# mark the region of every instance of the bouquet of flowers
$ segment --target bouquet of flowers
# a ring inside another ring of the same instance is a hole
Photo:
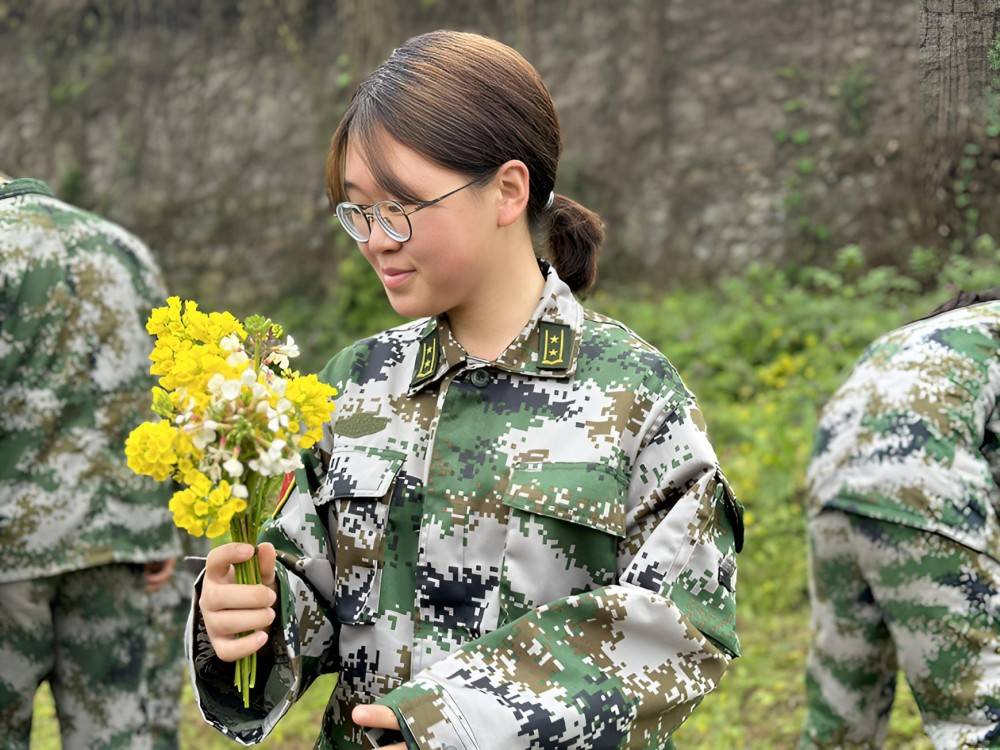
[[[289,360],[300,354],[291,335],[282,342],[283,329],[269,319],[255,315],[240,321],[228,312],[202,313],[195,302],[170,297],[166,306],[153,310],[145,328],[155,339],[150,372],[158,377],[159,386],[152,388],[152,411],[163,419],[140,424],[129,436],[124,447],[130,469],[161,482],[173,478],[183,487],[168,502],[175,524],[195,536],[219,537],[228,530],[233,541],[255,545],[262,523],[291,489],[294,471],[302,466],[300,451],[312,447],[321,437],[321,426],[331,418],[336,389],[320,382],[314,374],[304,375],[289,369]],[[256,678],[256,653],[237,661],[234,681],[246,707]],[[254,585],[262,581],[257,556],[235,567],[236,582]]]

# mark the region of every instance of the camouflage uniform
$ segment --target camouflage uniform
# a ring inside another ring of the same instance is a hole
[[[152,741],[152,750],[175,750],[180,747],[179,727],[181,716],[181,699],[185,668],[182,635],[191,605],[193,585],[196,574],[179,559],[172,577],[164,586],[149,595],[149,625],[147,629],[146,658],[144,672],[146,709]],[[205,556],[210,546],[207,539],[184,535],[184,555]]]
[[[870,747],[880,745],[885,737],[898,671],[901,667],[916,697],[928,735],[939,748],[1000,746],[1000,463],[1000,301],[951,311],[894,331],[873,343],[821,416],[809,474],[811,583],[813,642],[807,670],[808,713],[800,747]]]
[[[166,488],[135,475],[125,466],[124,438],[148,411],[150,379],[148,368],[150,341],[142,326],[149,309],[165,297],[161,278],[146,248],[118,226],[56,200],[44,184],[33,180],[12,180],[0,186],[0,580],[0,737],[8,747],[27,747],[33,695],[40,680],[50,679],[58,707],[64,748],[146,746],[142,669],[146,646],[144,633],[149,624],[142,563],[174,557],[180,549],[166,506]]]
[[[695,401],[665,357],[620,323],[582,308],[551,266],[540,261],[546,284],[538,306],[521,333],[493,363],[469,357],[451,333],[446,316],[417,320],[355,343],[330,360],[321,378],[339,388],[338,408],[312,465],[264,538],[278,547],[281,618],[274,631],[273,668],[246,711],[231,686],[233,668],[215,658],[196,607],[192,610],[188,646],[200,708],[215,727],[245,744],[261,740],[320,672],[340,672],[317,746],[323,748],[371,747],[349,715],[354,705],[376,702],[393,708],[413,748],[661,748],[741,652],[735,629],[736,553],[742,545],[742,511],[721,473]]]

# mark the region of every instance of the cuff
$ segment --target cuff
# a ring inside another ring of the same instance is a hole
[[[480,750],[470,726],[462,713],[443,685],[429,676],[424,674],[383,696],[376,703],[389,707],[397,717],[409,750]]]
[[[285,569],[279,563],[276,567],[280,607],[280,627],[272,626],[268,648],[272,649],[273,665],[268,672],[258,671],[256,687],[252,690],[250,707],[244,708],[241,698],[233,684],[234,665],[217,659],[205,629],[198,603],[204,572],[199,575],[194,584],[194,593],[185,636],[185,650],[197,705],[204,720],[220,732],[243,745],[257,744],[266,737],[295,700],[301,680],[300,661],[297,657],[298,641],[294,602]],[[271,659],[258,653],[258,666],[269,663]]]

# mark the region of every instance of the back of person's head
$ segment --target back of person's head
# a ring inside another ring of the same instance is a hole
[[[514,159],[524,162],[530,174],[530,192],[526,212],[529,229],[547,249],[558,274],[575,291],[587,290],[596,280],[597,253],[604,239],[603,223],[595,213],[563,195],[556,195],[551,206],[546,205],[554,187],[561,147],[559,122],[548,90],[535,68],[513,48],[481,35],[450,31],[437,31],[410,38],[360,84],[332,139],[326,166],[327,191],[332,206],[346,199],[344,168],[349,138],[359,146],[379,186],[402,201],[420,202],[397,178],[381,156],[378,139],[387,135],[440,166],[487,182],[504,162]]]
[[[961,291],[954,297],[943,303],[926,315],[913,321],[916,322],[929,319],[950,311],[986,302],[1000,300],[1000,286],[980,291]]]

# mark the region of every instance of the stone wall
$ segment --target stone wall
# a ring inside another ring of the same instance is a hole
[[[322,186],[323,159],[330,135],[355,82],[407,36],[444,26],[490,34],[518,48],[537,66],[553,94],[563,127],[565,149],[557,188],[603,214],[610,230],[601,268],[606,281],[644,278],[665,284],[722,275],[758,258],[795,262],[816,261],[841,245],[858,241],[874,260],[901,259],[914,243],[939,241],[945,234],[915,189],[920,158],[919,5],[881,0],[638,0],[616,3],[600,0],[423,0],[200,2],[189,0],[0,2],[0,170],[45,178],[61,195],[108,214],[144,237],[162,257],[174,288],[236,306],[328,279],[344,246],[336,240]]]

